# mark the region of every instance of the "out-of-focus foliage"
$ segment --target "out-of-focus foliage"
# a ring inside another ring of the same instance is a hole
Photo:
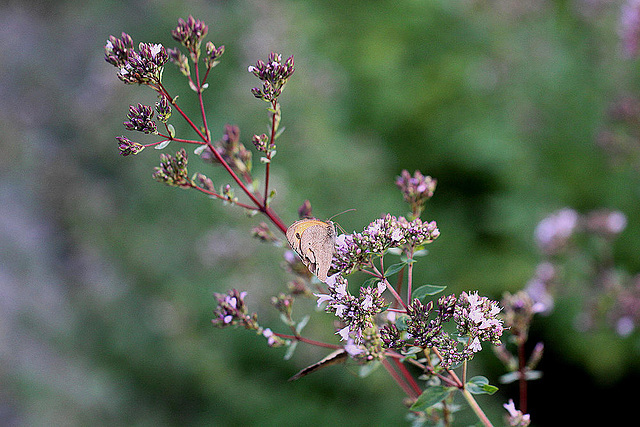
[[[471,289],[498,299],[505,290],[520,290],[534,273],[539,257],[532,238],[536,222],[564,205],[583,211],[601,208],[618,209],[628,216],[628,226],[615,245],[615,261],[632,274],[640,272],[640,225],[638,163],[613,158],[596,142],[611,122],[607,109],[622,96],[640,97],[636,61],[622,56],[619,34],[620,3],[588,0],[558,1],[252,1],[231,2],[7,2],[0,6],[0,129],[0,383],[0,425],[272,425],[403,424],[402,395],[381,369],[362,381],[345,368],[333,368],[289,384],[286,378],[325,353],[300,345],[292,361],[284,362],[282,349],[268,349],[262,337],[212,328],[213,293],[233,287],[249,291],[247,299],[265,326],[279,327],[268,297],[284,289],[281,250],[251,240],[248,230],[259,221],[194,193],[158,185],[150,177],[159,157],[153,149],[125,159],[118,156],[115,136],[120,134],[129,104],[155,102],[151,91],[122,84],[102,57],[107,36],[125,31],[138,41],[174,44],[169,31],[189,13],[209,24],[209,40],[227,47],[206,91],[211,132],[221,137],[224,123],[237,124],[245,141],[266,130],[265,106],[249,93],[255,81],[245,68],[272,51],[295,56],[296,70],[281,99],[284,127],[271,175],[278,194],[273,205],[287,223],[296,219],[296,208],[308,197],[320,219],[354,207],[357,211],[337,218],[346,230],[359,229],[383,213],[404,214],[407,209],[392,180],[403,169],[417,169],[438,179],[438,188],[422,218],[437,221],[442,234],[413,276],[420,283],[447,284],[453,293]],[[565,293],[551,315],[534,322],[531,340],[545,340],[544,378],[532,384],[529,406],[534,422],[587,419],[585,414],[558,414],[568,399],[595,404],[616,389],[617,408],[632,400],[633,393],[618,392],[638,379],[638,334],[622,339],[606,326],[583,334],[573,329],[579,300]],[[194,98],[178,71],[167,65],[165,81],[191,115],[198,113]],[[503,373],[490,353],[476,360],[478,372],[493,380]],[[332,317],[320,312],[313,314],[326,329],[307,327],[306,334],[329,341]],[[495,398],[479,401],[497,422],[503,412]],[[221,172],[208,174],[218,186],[229,181]],[[173,119],[178,135],[188,127]],[[504,386],[504,402],[516,391]],[[205,167],[193,155],[189,165]]]

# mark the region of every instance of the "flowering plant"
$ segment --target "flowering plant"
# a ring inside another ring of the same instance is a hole
[[[407,217],[387,214],[370,222],[361,232],[345,233],[337,237],[329,278],[321,284],[291,251],[285,252],[286,268],[292,276],[287,292],[271,298],[290,333],[284,334],[261,325],[256,314],[249,311],[245,299],[247,293],[234,289],[216,295],[213,323],[217,327],[239,326],[264,336],[271,347],[288,347],[286,357],[290,358],[299,342],[334,350],[329,356],[292,377],[296,379],[329,365],[350,360],[365,367],[381,364],[407,395],[411,414],[416,424],[427,423],[450,425],[458,405],[453,404],[454,395],[459,391],[484,425],[492,425],[472,395],[493,394],[497,389],[483,376],[467,378],[467,365],[486,342],[498,346],[505,328],[498,303],[471,291],[431,298],[445,290],[445,286],[427,285],[415,287],[412,274],[419,257],[427,254],[425,247],[441,235],[436,222],[421,220],[426,203],[435,192],[436,180],[417,171],[412,174],[404,170],[395,182],[411,209]],[[154,179],[169,186],[192,189],[254,214],[262,214],[282,234],[288,229],[270,205],[276,193],[270,186],[270,170],[276,151],[276,141],[280,135],[281,108],[279,98],[295,70],[293,55],[284,60],[278,53],[271,53],[266,61],[258,61],[247,69],[262,82],[250,92],[268,105],[270,127],[266,133],[253,135],[252,141],[264,166],[263,188],[253,176],[252,153],[241,141],[238,127],[226,125],[221,140],[213,141],[207,122],[203,94],[209,74],[219,62],[225,49],[207,41],[204,54],[201,47],[209,28],[201,21],[190,17],[180,21],[171,35],[188,53],[151,43],[140,43],[136,51],[131,37],[124,32],[119,39],[111,35],[105,47],[105,60],[118,68],[117,77],[125,83],[147,85],[159,95],[155,106],[131,105],[124,125],[127,130],[160,136],[159,141],[144,145],[123,136],[117,137],[120,154],[124,156],[137,155],[146,148],[164,149],[171,143],[194,144],[193,154],[224,169],[232,182],[216,186],[211,178],[201,173],[188,174],[188,153],[183,147],[173,155],[161,154],[160,166],[155,168]],[[296,297],[317,298],[317,304],[337,318],[338,343],[325,343],[303,336],[302,332],[309,318],[294,316],[293,303]],[[172,62],[187,79],[198,98],[201,127],[187,115],[161,80],[166,62]],[[197,139],[178,138],[175,129],[169,122],[174,109],[197,135]],[[253,229],[253,235],[265,242],[280,242],[278,238],[263,221]],[[512,425],[527,425],[530,419],[511,403],[505,404]],[[351,292],[347,277],[357,270],[370,276],[355,294]],[[311,216],[311,205],[307,200],[299,210],[299,217]],[[416,380],[404,364],[418,368],[421,374]],[[391,257],[399,257],[399,261],[388,266]]]

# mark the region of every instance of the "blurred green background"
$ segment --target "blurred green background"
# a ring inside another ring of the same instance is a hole
[[[621,96],[639,96],[638,61],[623,57],[619,32],[622,1],[597,0],[549,1],[470,0],[434,1],[144,1],[5,1],[0,8],[0,129],[0,424],[8,426],[67,425],[406,425],[402,393],[382,369],[361,380],[352,368],[334,367],[292,383],[286,381],[294,372],[324,356],[325,352],[300,345],[292,361],[283,361],[283,349],[268,349],[265,340],[245,331],[212,328],[213,293],[235,288],[249,291],[247,301],[263,325],[285,332],[268,298],[285,289],[287,274],[280,268],[283,250],[256,242],[248,233],[259,220],[194,193],[162,186],[150,178],[159,154],[150,149],[135,157],[120,158],[114,136],[127,134],[122,126],[129,104],[155,102],[154,94],[146,88],[122,85],[102,56],[107,37],[125,31],[135,40],[175,45],[170,35],[179,17],[195,16],[210,25],[208,39],[227,50],[211,77],[206,96],[212,134],[219,139],[225,122],[239,125],[245,143],[266,129],[265,103],[255,100],[249,90],[258,82],[245,68],[272,51],[295,56],[296,70],[282,98],[284,127],[272,171],[278,195],[273,205],[287,224],[297,218],[296,209],[308,197],[320,219],[354,207],[357,211],[336,218],[346,230],[359,230],[382,213],[404,214],[407,209],[393,182],[402,169],[419,170],[438,179],[438,188],[422,219],[436,220],[442,233],[416,271],[416,283],[446,284],[452,292],[474,289],[494,298],[524,288],[540,259],[532,235],[538,220],[566,205],[583,212],[601,208],[618,209],[628,216],[628,227],[614,247],[617,264],[632,273],[640,271],[640,217],[638,165],[627,158],[614,162],[595,142],[608,123],[607,108]],[[536,319],[531,341],[545,341],[544,378],[531,384],[529,408],[536,426],[593,421],[605,410],[608,423],[622,422],[635,395],[628,390],[640,380],[638,333],[622,339],[607,327],[579,334],[573,327],[575,309]],[[331,342],[332,316],[313,310],[313,301],[297,304],[298,314],[310,309],[314,323],[306,329],[307,336]],[[190,113],[195,114],[194,96],[173,66],[166,67],[165,83]],[[502,403],[518,394],[514,386],[501,386],[500,396],[478,400],[499,425]],[[489,350],[471,365],[495,384],[503,371]],[[203,171],[220,186],[228,177],[191,157],[190,172]],[[577,294],[564,295],[559,307],[570,307]],[[475,421],[467,409],[459,417],[464,426]],[[175,114],[172,121],[179,133],[187,128]]]

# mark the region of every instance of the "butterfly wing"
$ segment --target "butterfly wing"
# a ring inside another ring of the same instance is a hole
[[[314,219],[305,219],[294,222],[288,229],[286,235],[291,246],[298,254],[303,262],[309,269],[313,273],[323,282],[326,280],[333,256],[335,243],[336,233],[332,221],[326,222]]]
[[[300,244],[304,255],[309,261],[309,268],[322,282],[326,281],[328,271],[330,267],[333,258],[335,243],[336,233],[332,223],[323,223],[320,225],[315,225],[309,228],[303,233]]]

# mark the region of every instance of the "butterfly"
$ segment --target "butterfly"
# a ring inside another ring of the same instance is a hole
[[[304,265],[324,283],[327,278],[327,274],[331,264],[335,248],[336,232],[333,222],[310,218],[300,220],[295,222],[287,229],[286,236],[289,243],[293,249],[300,257]]]

